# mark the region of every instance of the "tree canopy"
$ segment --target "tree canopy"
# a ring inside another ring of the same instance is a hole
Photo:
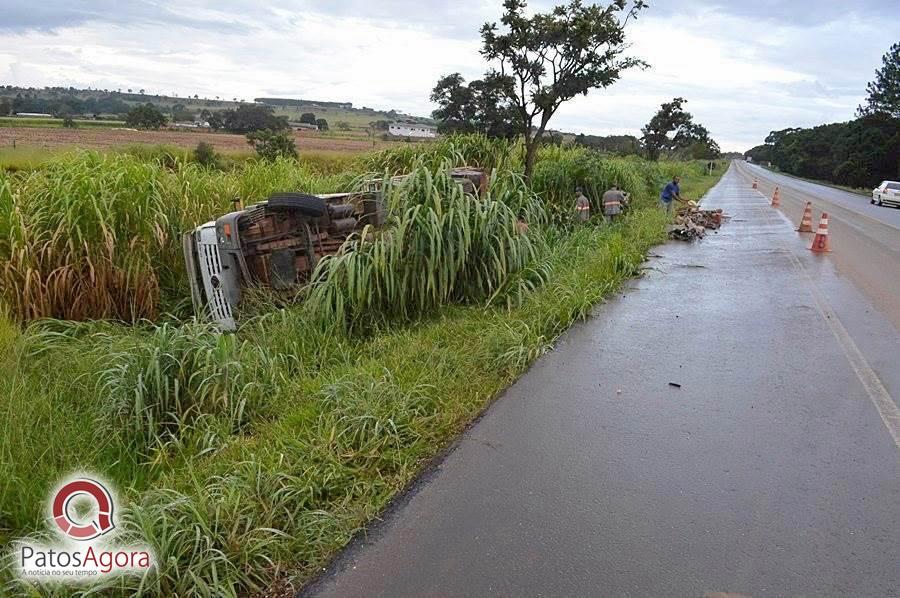
[[[551,119],[562,104],[579,95],[586,95],[590,90],[606,88],[616,82],[626,69],[647,66],[643,61],[623,55],[628,47],[625,35],[625,27],[645,6],[644,0],[612,0],[608,5],[585,3],[579,0],[556,6],[548,12],[528,14],[526,0],[503,0],[504,12],[500,23],[485,23],[481,29],[482,45],[481,54],[489,64],[485,77],[466,86],[458,74],[445,77],[438,82],[432,96],[439,105],[438,116],[447,126],[485,128],[503,137],[514,131],[524,135],[526,179],[532,175],[537,152]],[[497,119],[511,119],[508,125],[496,126]],[[505,101],[491,103],[499,93]]]
[[[900,42],[892,45],[890,49],[882,58],[882,68],[877,70],[875,80],[869,83],[867,87],[868,96],[865,104],[858,108],[858,116],[865,116],[878,113],[884,113],[900,119]]]
[[[276,117],[272,107],[260,105],[244,104],[232,110],[225,110],[213,114],[221,118],[221,127],[230,132],[242,134],[260,130],[269,130],[276,131],[286,129],[289,127],[286,117]],[[209,124],[215,128],[219,123],[217,118],[214,126],[212,118]]]
[[[158,108],[151,103],[146,103],[132,108],[128,113],[125,120],[127,126],[139,129],[158,129],[167,123],[167,118]]]
[[[443,134],[450,133],[468,133],[479,132],[491,137],[511,138],[517,136],[521,131],[516,110],[509,99],[513,92],[506,87],[511,83],[508,79],[490,75],[481,80],[474,80],[467,85],[464,78],[457,72],[440,79],[432,92],[431,101],[439,105],[432,113],[432,117],[438,121],[438,131]]]
[[[692,114],[683,109],[688,100],[678,97],[669,102],[663,103],[660,109],[642,129],[642,139],[647,157],[651,160],[657,160],[664,154],[678,154],[697,159],[709,159],[718,157],[720,149],[717,143],[711,138],[708,130],[702,125],[694,123]]]

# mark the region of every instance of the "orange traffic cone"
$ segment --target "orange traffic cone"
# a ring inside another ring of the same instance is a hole
[[[809,233],[814,232],[812,226],[812,202],[807,202],[801,222],[799,227],[797,230],[798,232]]]
[[[828,233],[828,217],[827,213],[823,213],[821,217],[820,223],[811,247],[810,250],[814,252],[830,252]]]
[[[778,187],[776,187],[772,198],[772,204],[771,202],[772,207],[780,207],[780,192]]]
[[[756,179],[754,179],[752,186],[752,187],[754,190],[758,189],[758,180]]]

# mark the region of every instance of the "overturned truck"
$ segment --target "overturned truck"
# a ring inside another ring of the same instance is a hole
[[[240,303],[243,289],[249,286],[260,286],[278,290],[286,290],[307,282],[321,257],[337,252],[350,234],[368,224],[380,227],[384,223],[385,211],[380,192],[319,195],[296,193],[277,193],[262,202],[228,214],[198,227],[183,237],[184,252],[195,312],[204,313],[223,330],[236,329],[235,309]]]
[[[381,228],[386,222],[386,210],[379,181],[370,181],[367,192],[312,195],[301,193],[276,193],[264,201],[228,214],[199,226],[183,236],[183,249],[195,313],[205,315],[221,329],[228,331],[237,329],[236,312],[246,288],[259,287],[279,291],[286,291],[307,283],[321,258],[338,252],[350,235],[368,225]],[[477,169],[459,168],[452,171],[452,176],[468,193],[479,194],[486,188],[487,174]],[[395,182],[402,181],[402,177],[396,177]]]

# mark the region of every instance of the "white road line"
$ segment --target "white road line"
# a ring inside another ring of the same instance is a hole
[[[844,210],[852,214],[866,219],[874,223],[896,230],[900,231],[900,227],[893,224],[876,218],[870,215],[832,200],[820,198],[815,198],[819,201],[829,204],[828,212],[833,215],[835,207],[839,210]],[[802,188],[783,183],[779,183],[777,180],[766,175],[771,173],[762,167],[758,167],[762,174],[754,174],[752,170],[749,173],[738,166],[739,172],[746,177],[754,177],[760,179],[764,179],[771,184],[784,187],[801,195],[810,197],[812,192],[803,190]],[[814,185],[816,184],[808,181],[802,181]],[[838,190],[827,186],[826,188]]]
[[[896,446],[900,449],[900,410],[874,370],[873,370],[815,282],[794,252],[783,240],[779,239],[779,243],[784,247],[795,266],[805,280],[819,312],[837,339],[848,361],[879,414],[892,437]],[[771,217],[763,207],[758,207],[770,224]],[[758,193],[764,198],[764,194]]]

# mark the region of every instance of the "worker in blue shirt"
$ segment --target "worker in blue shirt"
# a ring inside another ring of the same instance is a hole
[[[675,176],[672,181],[667,184],[660,195],[661,206],[666,210],[668,216],[671,216],[673,209],[673,203],[675,200],[680,201],[684,201],[680,196],[680,176]]]

